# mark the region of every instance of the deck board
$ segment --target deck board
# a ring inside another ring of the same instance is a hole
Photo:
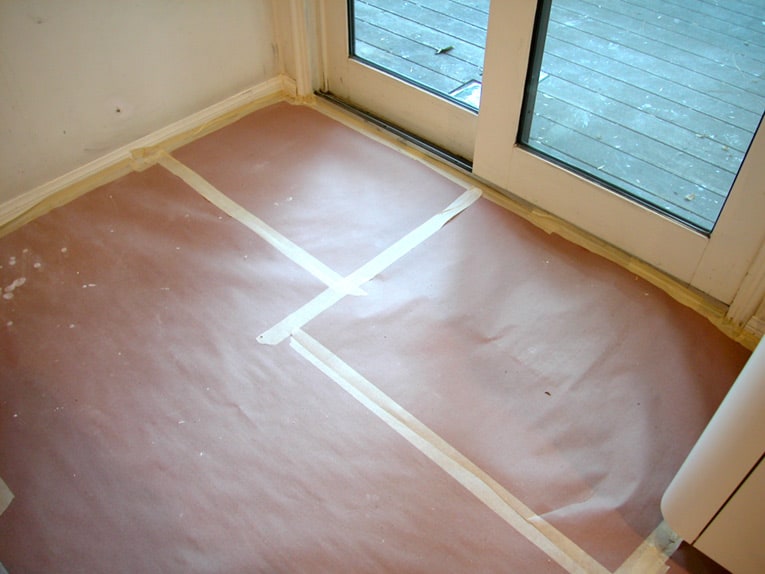
[[[654,2],[650,7],[655,11],[666,18],[675,19],[682,21],[689,21],[697,26],[702,34],[706,30],[712,30],[735,39],[753,43],[764,48],[765,42],[757,28],[749,28],[734,17],[733,19],[710,18],[707,10],[701,11],[695,6],[701,2],[690,2],[684,1],[676,2],[669,0],[665,2]],[[640,0],[625,0],[625,3],[641,6]]]
[[[476,43],[482,41],[479,36],[480,30],[468,32],[467,28],[464,38],[433,28],[425,27],[408,17],[385,10],[383,2],[379,2],[380,6],[359,3],[357,13],[361,20],[359,24],[374,22],[375,26],[381,29],[378,33],[381,38],[390,35],[385,31],[394,31],[396,36],[420,45],[426,56],[433,56],[438,49],[448,46],[453,46],[454,57],[461,61],[469,64],[475,68],[482,68],[484,49]],[[435,62],[443,59],[433,58]]]
[[[756,84],[761,81],[754,73],[761,73],[763,65],[761,61],[751,61],[743,55],[734,67],[729,46],[722,50],[718,45],[675,33],[671,29],[660,28],[651,23],[617,13],[611,14],[605,7],[599,10],[602,16],[589,19],[577,19],[577,31],[586,32],[603,39],[607,40],[618,35],[620,46],[652,56],[658,59],[686,69],[700,71],[702,75],[735,86],[737,90],[748,91],[757,99],[760,110],[763,99],[759,94]],[[566,0],[566,5],[556,9],[563,14],[567,13],[577,17],[591,6],[580,0]]]
[[[418,4],[435,12],[444,16],[451,21],[457,21],[463,24],[469,24],[478,28],[486,29],[487,24],[488,12],[479,6],[471,7],[460,2],[456,2],[451,0],[417,0]]]
[[[586,88],[597,87],[599,94],[606,94],[614,101],[639,110],[650,110],[650,114],[644,119],[648,122],[670,122],[679,128],[684,128],[694,137],[699,138],[694,150],[701,158],[710,159],[717,157],[722,167],[735,171],[740,160],[735,157],[721,156],[720,152],[732,151],[741,154],[745,152],[751,134],[727,121],[688,107],[678,108],[676,99],[671,98],[670,90],[660,95],[608,75],[602,74],[596,70],[576,64],[551,53],[546,57],[546,70],[552,75]],[[721,134],[714,140],[703,136],[703,134]]]
[[[757,117],[761,113],[765,98],[752,93],[747,89],[741,89],[736,86],[722,82],[702,73],[649,52],[668,48],[650,43],[642,50],[636,49],[624,44],[616,45],[605,37],[589,33],[587,24],[583,23],[576,28],[565,25],[556,19],[550,22],[549,37],[568,42],[578,52],[585,50],[599,56],[598,65],[606,69],[613,63],[617,64],[621,63],[633,67],[638,74],[644,77],[643,84],[647,82],[658,82],[655,89],[663,87],[667,82],[677,84],[692,92],[684,95],[683,100],[690,102],[688,98],[697,94],[710,96],[720,102],[713,105],[718,109],[739,108]],[[703,69],[710,64],[685,57],[687,64]],[[748,89],[753,82],[744,74],[744,83]],[[671,57],[681,59],[680,51],[676,51]],[[743,121],[748,122],[746,116]],[[619,34],[623,37],[628,35]]]
[[[468,42],[484,51],[487,21],[486,17],[476,23],[459,19],[450,13],[435,10],[428,6],[427,0],[421,0],[414,2],[391,3],[385,0],[364,0],[356,2],[356,11],[367,8],[374,7],[382,11],[397,15],[404,21],[408,21],[415,25],[422,31],[428,31],[449,36],[454,40]],[[455,12],[458,4],[452,2]],[[478,12],[472,8],[470,12]]]
[[[743,2],[739,0],[728,0],[725,2],[725,6],[732,11],[747,15],[754,18],[758,18],[758,5],[748,2]]]
[[[627,173],[627,165],[636,169],[644,166],[650,172],[655,167],[624,154],[619,154],[611,147],[596,141],[589,146],[576,147],[577,157],[568,153],[573,147],[562,149],[555,147],[561,143],[566,143],[566,138],[571,138],[573,134],[571,130],[545,117],[540,117],[540,131],[552,135],[551,140],[555,142],[555,146],[548,145],[543,141],[537,145],[538,149],[577,169],[587,173],[605,173],[598,169],[597,162],[607,162],[601,165],[610,165],[619,173]],[[680,192],[691,192],[687,194],[693,196],[693,189],[687,181],[680,181],[681,188],[671,193],[653,193],[636,185],[631,181],[612,176],[602,178],[620,187],[639,201],[653,205],[686,221],[695,226],[702,227],[708,223],[708,219],[698,212],[703,211],[699,206],[715,201],[705,196],[699,202],[695,199],[683,201]],[[712,206],[706,205],[708,211]]]
[[[547,75],[540,84],[529,144],[590,173],[702,229],[711,230],[765,108],[765,9],[760,1],[732,0],[723,3],[710,0],[624,0],[605,3],[594,0],[554,0],[541,70]],[[357,0],[357,15],[378,27],[357,29],[358,55],[447,95],[470,81],[481,81],[489,0],[411,0],[404,2]],[[446,54],[435,54],[438,48],[453,46]]]
[[[756,125],[759,116],[743,109],[726,104],[711,96],[690,90],[673,81],[667,81],[658,87],[652,75],[645,74],[642,70],[618,61],[609,61],[609,75],[613,80],[627,85],[630,89],[622,92],[621,96],[641,107],[647,103],[652,107],[651,112],[656,114],[653,101],[663,100],[667,107],[666,114],[670,119],[681,118],[685,113],[700,122],[686,127],[699,134],[716,133],[719,141],[740,151],[745,151],[751,137],[744,126]],[[556,38],[547,43],[551,54],[569,63],[587,68],[591,73],[603,75],[602,59],[595,54],[587,55],[568,42],[559,42]],[[711,119],[716,131],[709,131],[705,118],[699,117],[701,114]],[[685,105],[693,97],[694,106]],[[652,94],[653,98],[646,98],[646,94]],[[652,100],[640,103],[643,98]],[[560,70],[564,67],[560,66],[556,70]]]
[[[641,199],[654,203],[657,195],[653,190],[666,190],[661,196],[667,209],[678,215],[693,208],[696,216],[692,221],[697,225],[711,223],[725,197],[707,188],[696,174],[711,171],[708,166],[700,166],[689,160],[682,152],[657,141],[648,142],[649,137],[622,127],[620,131],[606,120],[585,112],[578,115],[572,114],[564,100],[546,99],[543,103],[545,107],[536,124],[536,143],[558,151],[554,156],[559,157],[561,153],[571,155],[570,150],[575,150],[580,160],[576,166],[599,175],[613,184],[623,187]],[[607,134],[604,136],[592,136],[593,132]],[[558,118],[555,122],[547,118]],[[602,132],[601,125],[608,131]]]
[[[599,115],[603,101],[599,95],[558,78],[550,78],[545,87],[546,98],[538,103],[540,114],[548,117],[565,118],[568,126],[575,131],[606,143],[622,152],[643,160],[703,187],[708,187],[712,193],[735,175],[735,170],[720,170],[719,174],[714,173],[716,154],[704,159],[685,152],[685,145],[696,145],[695,135],[685,130],[677,130],[673,124],[659,120],[627,106],[609,101],[608,116],[620,117],[620,122],[613,122],[607,117]],[[579,115],[569,113],[571,108],[582,111]]]
[[[481,27],[465,24],[458,26],[450,16],[421,5],[409,4],[398,6],[396,11],[390,10],[391,4],[380,0],[369,0],[356,3],[356,55],[394,72],[419,84],[433,88],[442,93],[451,93],[470,81],[481,81],[482,77],[486,24]],[[431,22],[429,26],[422,26],[423,21]],[[471,8],[462,6],[465,10],[476,11]]]
[[[730,4],[727,2],[707,2],[703,0],[693,1],[684,0],[676,1],[669,0],[667,3],[699,14],[706,18],[715,19],[720,21],[729,25],[733,24],[749,30],[754,33],[761,28],[762,17],[757,18],[750,14],[742,13],[729,8]]]
[[[436,71],[403,58],[370,44],[359,42],[357,46],[357,56],[371,62],[383,68],[394,71],[399,75],[411,78],[422,84],[442,93],[449,93],[456,89],[460,84],[452,79]]]
[[[641,31],[650,25],[652,30],[659,33],[666,39],[673,39],[676,45],[681,45],[694,50],[708,49],[712,58],[720,57],[720,49],[727,53],[728,58],[719,58],[718,63],[729,65],[732,63],[748,73],[762,73],[762,67],[765,60],[765,47],[759,46],[740,38],[734,37],[730,34],[702,27],[697,23],[685,18],[659,13],[655,10],[623,1],[611,3],[599,9],[611,15],[614,21],[623,23],[628,29]],[[575,5],[572,0],[568,0],[566,6],[578,5],[583,9],[597,7],[595,0],[579,0]]]

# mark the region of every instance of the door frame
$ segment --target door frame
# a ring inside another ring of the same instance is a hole
[[[765,213],[765,189],[757,183],[765,181],[765,131],[759,129],[712,234],[707,236],[551,162],[518,145],[516,137],[521,119],[524,90],[537,8],[537,0],[517,0],[513,3],[491,2],[484,77],[484,98],[479,119],[474,166],[475,174],[594,235],[726,304],[732,304],[765,239],[765,230],[761,214]],[[508,37],[513,39],[509,58],[505,44]]]
[[[473,174],[511,196],[526,201],[597,238],[676,278],[678,282],[694,291],[700,291],[729,306],[728,320],[744,326],[763,307],[765,292],[765,227],[762,223],[765,202],[765,128],[758,129],[713,232],[707,236],[543,158],[516,144],[537,9],[537,0],[491,1],[480,113],[474,113],[349,58],[347,25],[340,35],[330,22],[347,22],[346,0],[291,0],[292,10],[302,10],[309,30],[315,30],[314,42],[304,42],[309,52],[295,50],[295,59],[304,59],[303,66],[315,66],[312,88],[317,91],[328,88],[338,97],[386,119],[473,161]],[[426,118],[422,131],[415,127]]]
[[[347,3],[343,0],[318,0],[323,8],[322,36],[324,40],[322,51],[326,56],[323,72],[324,85],[332,95],[345,102],[436,145],[459,158],[472,162],[479,116],[474,112],[376,68],[348,57],[350,42],[348,26],[339,31],[332,23],[348,22]]]

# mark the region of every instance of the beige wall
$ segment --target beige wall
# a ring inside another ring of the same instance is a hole
[[[111,0],[2,0],[0,8],[0,204],[134,140],[279,73],[271,0],[133,0],[124,3]]]

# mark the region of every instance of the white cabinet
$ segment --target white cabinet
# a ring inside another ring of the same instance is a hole
[[[765,465],[761,462],[730,499],[693,545],[711,557],[715,557],[730,570],[737,573],[755,572],[760,573],[765,572],[765,496]]]
[[[662,502],[662,511],[667,522],[682,538],[736,574],[765,573],[765,465],[762,461],[765,450],[765,342],[761,342],[754,352],[716,413],[665,493]]]

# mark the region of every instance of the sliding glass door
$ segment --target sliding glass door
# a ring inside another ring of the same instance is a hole
[[[589,0],[516,1],[458,0],[323,0],[322,4],[326,91],[472,162],[472,172],[507,192],[528,201],[728,304],[732,302],[765,239],[762,215],[765,211],[765,136],[757,129],[765,102],[761,76],[765,69],[765,11],[760,3],[743,0],[723,5],[708,2],[628,0],[600,3]]]
[[[543,0],[537,21],[536,44],[526,97],[520,141],[528,147],[650,207],[705,233],[712,232],[765,108],[765,82],[761,78],[765,64],[765,7],[740,3],[717,7],[703,2],[671,3],[624,2],[594,3],[581,0]]]

